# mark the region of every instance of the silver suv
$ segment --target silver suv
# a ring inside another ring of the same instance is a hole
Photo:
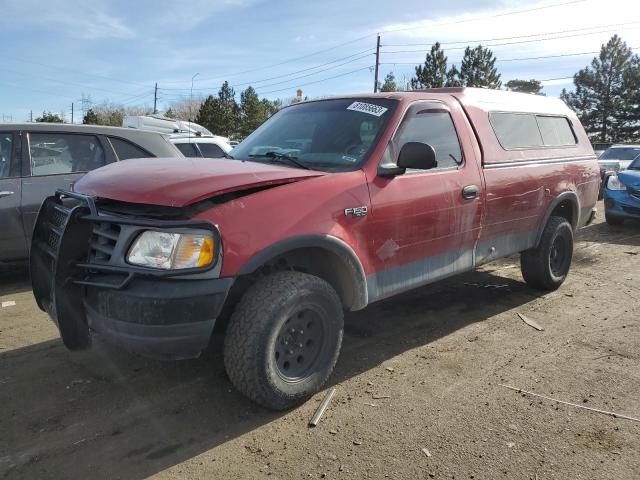
[[[162,134],[151,132],[114,127],[91,126],[68,124],[28,123],[24,124],[0,124],[0,262],[27,259],[33,228],[39,208],[44,198],[61,188],[66,189],[86,172],[116,161],[142,157],[184,157]]]

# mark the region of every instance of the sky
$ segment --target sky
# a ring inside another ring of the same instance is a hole
[[[81,96],[88,96],[96,104],[108,101],[130,106],[153,106],[154,88],[158,83],[158,109],[163,112],[172,102],[190,97],[193,78],[193,96],[215,94],[224,80],[230,81],[237,94],[251,84],[262,98],[292,98],[299,87],[310,98],[348,93],[369,92],[373,90],[376,36],[381,35],[380,80],[392,71],[401,85],[410,79],[433,42],[440,41],[450,62],[459,65],[465,45],[489,45],[496,57],[503,83],[514,78],[543,80],[545,94],[557,96],[563,88],[572,89],[572,75],[589,64],[602,44],[616,33],[640,54],[640,3],[636,0],[317,0],[313,2],[273,0],[0,0],[0,121],[25,121],[46,111],[63,113],[69,122],[72,102],[75,106],[74,122],[81,122]]]

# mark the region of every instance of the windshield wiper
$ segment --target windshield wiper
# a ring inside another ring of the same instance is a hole
[[[300,168],[311,170],[311,168],[300,161],[296,157],[285,154],[279,153],[274,151],[270,151],[263,154],[256,155],[256,154],[252,155],[248,155],[250,158],[263,157],[280,160],[285,160],[291,164]]]

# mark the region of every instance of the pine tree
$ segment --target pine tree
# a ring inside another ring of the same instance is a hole
[[[606,45],[602,45],[600,54],[592,60],[591,64],[574,75],[575,90],[571,92],[563,91],[560,97],[575,110],[587,132],[602,142],[616,142],[636,140],[640,137],[640,94],[637,89],[640,84],[640,60],[620,37],[614,35]]]
[[[542,94],[542,86],[540,81],[534,79],[526,80],[516,79],[512,79],[505,83],[505,87],[510,91],[520,92],[525,93]]]
[[[393,92],[398,91],[398,89],[395,76],[393,72],[389,72],[386,76],[384,82],[380,88],[379,90],[382,92]]]
[[[499,89],[501,85],[500,76],[495,65],[496,60],[491,50],[478,45],[476,48],[467,47],[462,60],[458,79],[463,86],[474,87],[483,87]]]
[[[241,93],[240,109],[241,113],[241,118],[239,132],[238,132],[242,138],[246,137],[257,128],[268,118],[264,103],[260,101],[253,87],[249,86],[246,90]]]
[[[176,118],[176,115],[170,107],[169,109],[165,111],[164,116],[164,117],[173,119]]]
[[[219,134],[215,130],[217,111],[216,99],[210,94],[204,101],[201,105],[198,111],[197,115],[195,119],[195,123],[201,125],[211,131],[215,134]]]
[[[434,88],[448,86],[447,63],[447,58],[441,48],[440,43],[436,42],[431,48],[430,52],[426,54],[424,65],[415,66],[415,76],[411,80],[411,89]]]
[[[52,112],[43,111],[43,112],[42,116],[35,119],[35,122],[56,123],[64,123],[63,119],[60,115],[52,113]]]
[[[83,118],[82,123],[88,125],[98,125],[100,124],[98,115],[97,115],[93,109],[89,109]]]

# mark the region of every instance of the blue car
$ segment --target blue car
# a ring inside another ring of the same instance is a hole
[[[631,219],[640,220],[640,155],[633,160],[626,170],[617,173],[609,176],[605,179],[604,192],[605,220],[609,225],[619,225],[623,223],[625,219]]]

